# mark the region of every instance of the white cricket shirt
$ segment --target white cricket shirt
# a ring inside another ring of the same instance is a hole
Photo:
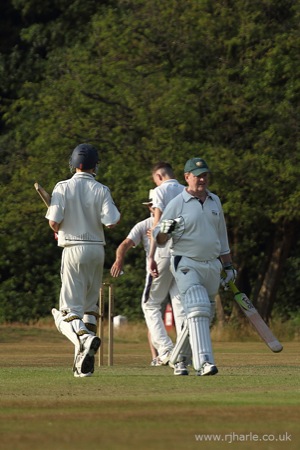
[[[207,190],[208,196],[203,204],[184,189],[182,193],[168,203],[160,220],[180,218],[180,227],[172,234],[171,253],[174,255],[180,255],[192,258],[199,261],[206,261],[213,260],[224,254],[230,253],[226,225],[223,211],[219,197]],[[154,231],[154,237],[158,234],[160,225],[158,224]]]
[[[153,217],[150,217],[146,219],[137,223],[130,231],[127,237],[133,241],[135,247],[140,244],[141,241],[143,243],[142,244],[146,253],[147,258],[148,257],[150,248],[150,240],[147,235],[147,231],[152,228],[153,222]]]
[[[147,234],[147,231],[152,228],[153,224],[153,218],[152,216],[140,222],[139,222],[132,228],[127,237],[133,241],[135,248],[141,241],[143,246],[146,253],[146,259],[148,258],[150,249],[150,240]],[[155,258],[170,258],[170,247],[167,243],[167,245],[163,247],[157,247],[155,254]]]
[[[52,194],[51,204],[47,211],[46,218],[60,224],[58,235],[58,245],[62,247],[79,244],[96,244],[105,245],[105,241],[103,225],[112,225],[117,223],[120,219],[120,214],[111,196],[109,188],[96,181],[92,174],[82,172],[73,174],[71,179],[57,183]]]
[[[153,204],[153,208],[159,208],[163,212],[170,201],[184,190],[184,186],[179,183],[176,179],[170,179],[165,181],[161,185],[156,187],[153,191],[153,195],[152,200]]]

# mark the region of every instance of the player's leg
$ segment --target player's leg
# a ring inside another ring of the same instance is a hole
[[[147,330],[147,337],[149,345],[151,356],[151,361],[150,366],[155,366],[160,365],[157,356],[158,358],[158,353],[152,342],[151,334],[146,322]],[[143,311],[143,303],[148,300],[153,278],[149,272],[146,272],[145,284],[141,300],[141,307]]]
[[[89,281],[87,266],[90,259],[90,250],[89,246],[73,246],[65,248],[63,252],[61,272],[62,285],[60,296],[60,310],[58,315],[57,310],[53,310],[56,325],[59,331],[63,334],[75,345],[74,372],[74,376],[90,376],[94,370],[94,355],[98,349],[101,343],[100,339],[89,332],[82,319],[84,315],[86,294],[89,287]]]
[[[187,366],[191,362],[192,354],[190,345],[189,338],[188,324],[186,319],[182,326],[182,330],[179,332],[177,332],[177,339],[170,358],[169,364],[173,366],[179,362],[186,362]],[[210,299],[210,327],[215,315],[215,303],[214,299]]]
[[[179,290],[176,283],[174,276],[169,290],[169,292],[173,311],[176,333],[178,335],[181,333],[184,323],[186,319],[186,315],[181,300]]]
[[[158,353],[156,349],[155,348],[152,343],[151,334],[149,330],[147,332],[147,337],[150,350],[151,354],[151,361],[150,365],[152,366],[156,366],[160,365],[160,363],[157,357],[158,357]]]
[[[188,366],[192,361],[192,352],[189,340],[189,333],[187,319],[183,324],[181,332],[177,334],[176,342],[170,357],[169,365],[174,368],[174,375],[189,375]]]
[[[205,265],[205,276],[201,278],[201,282],[207,291],[210,302],[210,326],[212,326],[216,311],[216,307],[215,298],[218,292],[219,287],[220,283],[220,273],[222,269],[221,263],[217,258],[216,260],[210,261]],[[200,271],[203,271],[203,268],[200,268]]]
[[[210,302],[206,288],[201,284],[203,277],[205,278],[208,274],[208,266],[204,263],[199,263],[183,257],[175,269],[172,263],[172,270],[176,279],[187,318],[187,322],[189,338],[192,351],[193,366],[199,375],[211,375],[217,373],[218,370],[214,364],[214,360],[210,335],[210,325],[211,307]]]
[[[84,377],[89,376],[93,373],[94,367],[91,359],[99,348],[101,342],[99,338],[90,334],[84,323],[80,317],[71,312],[61,312],[54,308],[53,307],[52,312],[57,329],[64,335],[74,344],[75,348],[74,364],[73,368],[74,376]]]
[[[189,371],[187,366],[191,364],[192,353],[191,348],[189,343],[189,339],[187,329],[186,315],[182,304],[178,287],[174,277],[172,284],[170,288],[170,294],[174,317],[176,332],[176,340],[175,345],[172,352],[169,364],[174,367],[174,375],[188,375]]]
[[[150,332],[153,346],[157,349],[159,358],[163,364],[168,364],[170,353],[173,348],[173,343],[166,330],[162,315],[162,305],[169,292],[169,288],[172,282],[173,278],[169,268],[169,258],[162,258],[157,261],[159,276],[156,278],[149,277],[149,281],[152,281],[145,288],[142,301],[142,306],[147,326]]]
[[[186,291],[184,299],[187,316],[188,328],[194,368],[202,375],[208,375],[217,373],[217,369],[214,364],[214,360],[211,340],[209,322],[210,324],[210,302],[205,288],[199,284],[197,284],[192,286]]]
[[[97,246],[87,245],[84,250],[83,256],[81,260],[81,271],[83,283],[85,283],[85,287],[86,293],[84,299],[84,306],[85,310],[83,318],[83,322],[84,322],[91,335],[96,336],[99,316],[99,294],[102,283],[105,254],[104,247],[102,246]],[[80,371],[80,365],[84,359],[86,364],[89,364],[91,372],[92,374],[94,371],[94,366],[95,360],[94,355],[96,352],[90,352],[88,357],[81,354],[77,355],[77,368],[79,365],[79,373]],[[98,337],[100,344],[101,345],[101,341]]]
[[[86,312],[85,312],[83,317],[83,321],[90,334],[94,335],[94,337],[97,333],[97,330],[99,315],[100,314],[93,311],[88,311]]]
[[[96,335],[99,316],[99,294],[102,283],[104,262],[105,254],[103,246],[86,246],[88,247],[86,251],[89,257],[86,262],[83,268],[84,272],[83,277],[86,284],[86,294],[84,300],[84,312],[83,321],[91,334]]]

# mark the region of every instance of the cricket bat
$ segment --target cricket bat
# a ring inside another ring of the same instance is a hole
[[[273,352],[277,353],[282,351],[283,347],[274,335],[262,318],[252,303],[245,293],[241,293],[238,289],[233,281],[229,281],[229,286],[234,295],[235,300],[238,304],[243,312],[254,327],[259,335]]]
[[[35,184],[34,182],[34,186],[36,190],[47,207],[49,207],[51,202],[51,197],[48,193],[40,184],[36,182]]]

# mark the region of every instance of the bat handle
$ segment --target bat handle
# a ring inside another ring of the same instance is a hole
[[[240,292],[236,285],[235,284],[231,279],[228,284],[230,288],[234,295],[237,294],[241,293]]]
[[[235,281],[230,280],[228,283],[228,285],[230,289],[233,293],[233,294],[237,294],[240,293],[239,289],[237,287],[234,282]],[[226,274],[225,270],[222,270],[221,273],[221,277],[225,279],[226,278]]]

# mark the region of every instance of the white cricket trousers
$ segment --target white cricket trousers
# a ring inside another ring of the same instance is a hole
[[[76,245],[65,247],[62,254],[61,267],[61,280],[60,303],[59,307],[60,311],[71,312],[83,319],[84,312],[94,312],[98,313],[98,308],[99,291],[102,281],[105,253],[103,245],[98,245],[87,244],[83,245]]]
[[[162,314],[162,305],[169,294],[173,310],[176,331],[178,335],[185,320],[185,313],[181,301],[178,289],[174,278],[170,270],[170,258],[166,258],[161,258],[156,261],[159,275],[157,278],[153,278],[150,274],[147,274],[145,287],[142,298],[142,307],[144,314],[146,323],[151,336],[152,343],[158,352],[158,356],[162,356],[166,353],[172,351],[173,347],[173,343],[166,330]]]
[[[220,283],[220,276],[222,267],[221,262],[217,259],[210,261],[206,261],[200,262],[187,257],[182,257],[176,269],[174,263],[174,258],[172,255],[171,264],[171,270],[176,280],[180,292],[182,304],[185,305],[185,294],[188,289],[195,285],[201,285],[206,289],[209,299],[213,301],[218,291]]]

